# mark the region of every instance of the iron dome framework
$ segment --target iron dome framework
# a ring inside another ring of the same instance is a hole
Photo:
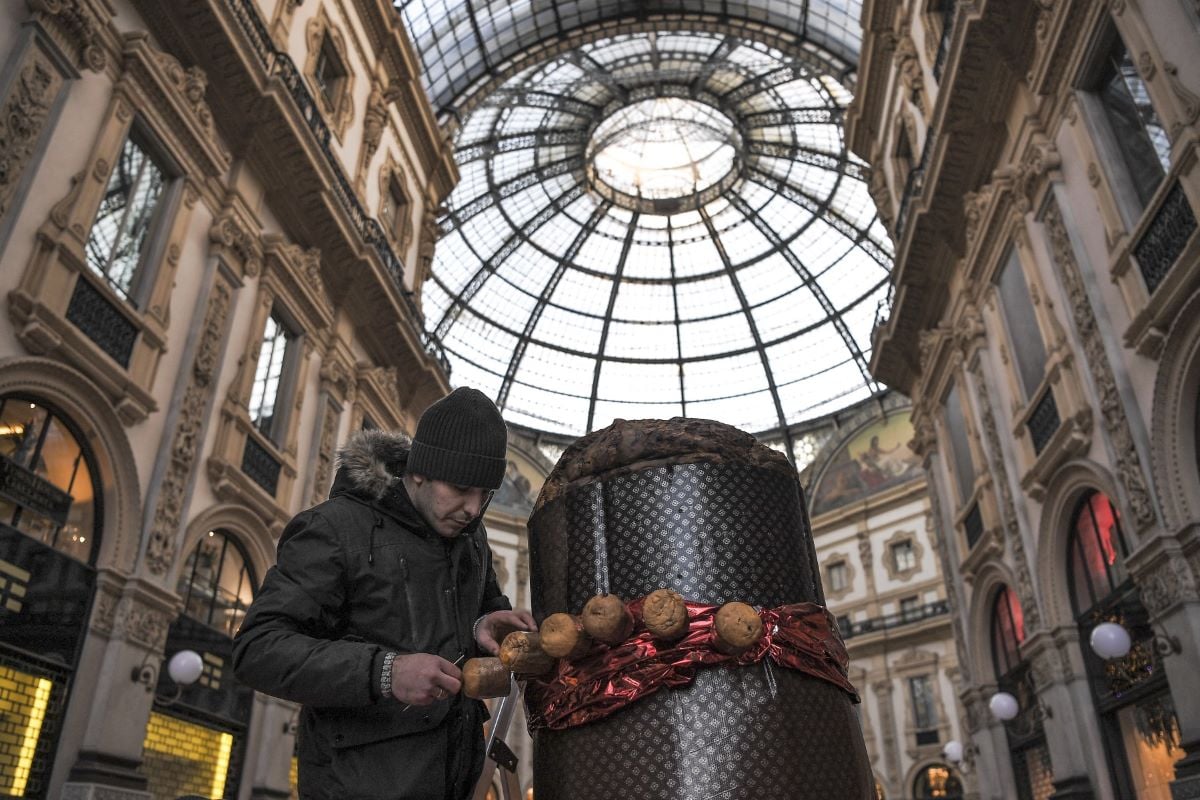
[[[867,369],[870,330],[888,283],[892,247],[866,189],[866,168],[845,147],[841,119],[852,96],[830,67],[857,51],[848,10],[845,31],[833,31],[814,3],[802,4],[810,35],[834,51],[814,59],[807,48],[784,50],[727,31],[638,23],[629,32],[585,37],[571,47],[541,47],[542,59],[519,56],[517,34],[509,51],[485,34],[473,41],[484,4],[471,4],[461,45],[490,42],[458,84],[445,60],[447,45],[422,46],[422,32],[436,28],[433,12],[412,29],[426,63],[428,90],[447,108],[455,92],[481,83],[498,58],[527,65],[463,103],[456,142],[461,181],[449,200],[431,277],[423,286],[427,325],[445,346],[457,382],[491,391],[510,422],[537,430],[576,436],[618,418],[686,416],[715,418],[786,442],[789,427],[845,407],[874,391]],[[671,141],[685,157],[670,162]],[[676,168],[667,179],[650,171]]]

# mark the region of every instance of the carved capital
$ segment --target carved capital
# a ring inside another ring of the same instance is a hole
[[[1176,604],[1193,600],[1197,597],[1197,587],[1194,575],[1185,560],[1173,557],[1167,557],[1160,560],[1151,567],[1137,576],[1136,580],[1142,601],[1153,617],[1158,617]]]

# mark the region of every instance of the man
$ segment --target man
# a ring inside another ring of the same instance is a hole
[[[234,665],[238,679],[262,692],[304,704],[299,727],[299,790],[302,798],[402,798],[406,800],[461,800],[469,796],[482,767],[484,706],[460,696],[462,661],[481,650],[495,654],[503,629],[536,629],[529,611],[514,611],[498,586],[481,517],[505,473],[507,432],[497,407],[480,391],[461,387],[431,406],[422,416],[411,444],[404,435],[375,431],[356,433],[339,454],[338,471],[328,500],[297,515],[282,532],[277,557],[235,638]]]

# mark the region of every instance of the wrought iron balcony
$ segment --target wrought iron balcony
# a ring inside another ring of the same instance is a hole
[[[320,149],[334,177],[331,188],[363,241],[375,251],[397,288],[417,327],[422,331],[421,340],[426,351],[437,360],[448,376],[450,372],[450,365],[439,338],[434,334],[424,330],[424,317],[404,286],[404,265],[392,248],[378,221],[366,213],[331,146],[331,133],[320,111],[319,106],[289,55],[275,49],[269,33],[252,0],[225,0],[268,74],[278,77],[287,89]]]
[[[849,621],[847,617],[838,617],[838,623],[844,641],[856,636],[888,630],[948,614],[949,605],[947,600],[940,600],[914,608],[855,622]]]

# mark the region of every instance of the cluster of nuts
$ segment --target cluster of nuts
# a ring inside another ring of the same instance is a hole
[[[627,641],[637,623],[624,602],[614,594],[595,595],[588,600],[580,615],[561,613],[550,614],[542,623],[539,632],[513,631],[503,639],[498,657],[468,659],[463,668],[464,695],[479,699],[504,696],[508,693],[510,672],[522,675],[541,675],[553,669],[557,659],[575,659],[589,652],[596,641],[611,646]],[[714,621],[714,646],[723,653],[737,656],[755,644],[765,635],[761,618],[751,605],[734,601],[720,607]],[[677,592],[666,588],[656,590],[645,597],[642,604],[641,622],[650,635],[659,641],[676,641],[688,631],[688,616],[685,601]]]

